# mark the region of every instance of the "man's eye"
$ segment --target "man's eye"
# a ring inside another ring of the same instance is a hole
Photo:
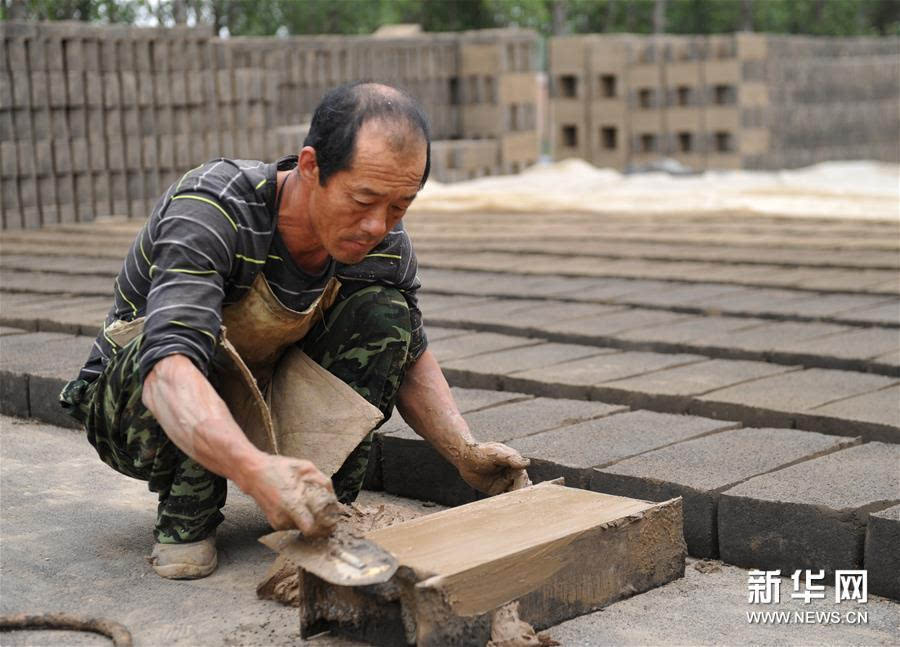
[[[366,202],[362,201],[355,198],[353,198],[354,202],[360,206],[362,206],[367,207],[372,205],[374,203]]]

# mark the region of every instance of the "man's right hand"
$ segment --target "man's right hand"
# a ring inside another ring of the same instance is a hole
[[[274,455],[267,455],[251,482],[246,485],[246,492],[256,500],[273,529],[278,530],[298,528],[305,536],[318,537],[330,534],[340,517],[340,505],[336,499],[331,481],[311,461]]]

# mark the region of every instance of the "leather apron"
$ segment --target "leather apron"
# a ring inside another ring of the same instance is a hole
[[[216,351],[210,364],[209,379],[228,406],[233,417],[250,441],[262,451],[311,460],[326,476],[335,473],[354,449],[383,418],[382,413],[345,383],[312,360],[296,346],[335,301],[341,283],[332,276],[322,293],[305,311],[290,310],[278,300],[260,270],[246,295],[239,301],[223,308],[223,322]],[[121,347],[142,331],[144,317],[129,322],[118,322],[107,328],[106,335]]]

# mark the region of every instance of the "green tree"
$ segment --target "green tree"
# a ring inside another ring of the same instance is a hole
[[[31,20],[70,20],[109,23],[133,23],[136,19],[143,0],[0,0],[0,5],[4,19]]]
[[[450,31],[515,25],[535,29],[546,37],[558,33],[653,33],[654,0],[0,0],[0,13],[4,19],[47,20],[71,20],[133,23],[141,16],[152,15],[161,25],[206,24],[217,34],[225,27],[231,35],[271,35],[284,31],[293,34],[366,34],[385,24],[408,22],[420,23],[425,31]],[[666,0],[664,19],[666,32],[679,34],[732,32],[751,26],[757,32],[818,34],[822,35],[871,35],[900,34],[900,0]]]

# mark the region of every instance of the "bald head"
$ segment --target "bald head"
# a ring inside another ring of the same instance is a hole
[[[426,160],[422,180],[422,186],[427,179],[430,168],[430,130],[423,110],[411,96],[401,90],[387,85],[370,82],[358,82],[338,87],[325,95],[315,112],[304,145],[315,148],[321,186],[325,186],[329,177],[336,172],[350,168],[356,148],[357,138],[362,125],[368,122],[376,122],[378,129],[393,150],[403,152],[413,147],[425,145],[426,149]]]

